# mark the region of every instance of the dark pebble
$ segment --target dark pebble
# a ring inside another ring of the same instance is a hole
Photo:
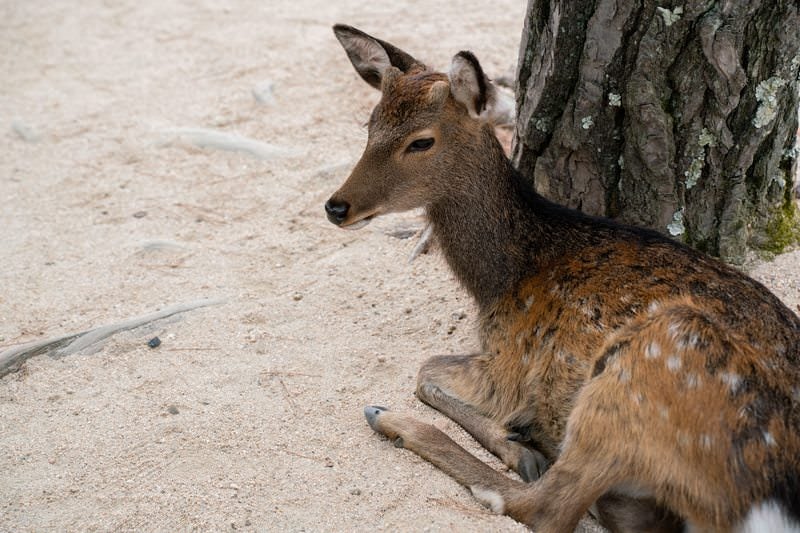
[[[154,337],[148,341],[147,345],[151,348],[155,348],[161,345],[161,341],[158,337]]]

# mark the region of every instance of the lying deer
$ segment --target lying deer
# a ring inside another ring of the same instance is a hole
[[[480,502],[539,531],[570,532],[589,508],[605,526],[618,531],[768,531],[800,529],[800,320],[763,286],[730,267],[654,232],[584,215],[552,203],[535,193],[506,158],[490,126],[498,105],[496,91],[471,52],[456,54],[448,74],[437,73],[396,47],[343,24],[333,28],[358,74],[383,95],[370,117],[366,150],[347,180],[325,205],[329,220],[342,228],[359,228],[381,214],[423,207],[452,272],[479,304],[481,354],[433,357],[420,370],[416,393],[421,400],[456,421],[525,481],[513,479],[478,460],[433,426],[382,407],[365,408],[370,427],[426,459],[470,489]]]

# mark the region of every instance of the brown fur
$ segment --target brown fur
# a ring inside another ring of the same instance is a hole
[[[800,450],[800,320],[762,285],[721,263],[652,232],[584,216],[552,204],[532,192],[508,162],[488,123],[469,118],[463,103],[449,97],[442,101],[430,97],[431,86],[448,78],[416,68],[393,74],[370,121],[370,135],[364,156],[328,204],[348,206],[342,226],[385,212],[424,207],[449,265],[480,306],[482,354],[433,358],[420,370],[418,397],[457,421],[507,464],[532,481],[550,462],[554,463],[538,482],[524,486],[500,475],[473,458],[434,428],[378,407],[366,412],[372,427],[436,464],[494,507],[537,529],[556,532],[571,528],[595,501],[605,523],[616,530],[676,530],[684,521],[702,529],[727,530],[743,520],[752,505],[775,499],[789,513],[800,513],[797,493]],[[436,137],[432,149],[411,154],[405,148],[420,130]]]

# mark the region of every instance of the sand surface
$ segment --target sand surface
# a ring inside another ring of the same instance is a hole
[[[170,2],[88,1],[0,3],[0,137],[3,141],[0,162],[0,349],[89,329],[206,298],[222,302],[127,331],[62,358],[40,355],[0,381],[0,531],[174,531],[178,530],[395,531],[524,531],[519,524],[483,509],[463,488],[428,464],[373,433],[362,418],[362,406],[374,403],[408,411],[442,428],[482,458],[501,468],[454,424],[417,401],[413,394],[416,370],[427,356],[476,350],[474,307],[435,251],[408,264],[422,220],[413,214],[381,218],[360,232],[339,231],[326,221],[321,206],[360,155],[366,136],[363,125],[378,95],[357,77],[329,29],[334,22],[347,22],[402,46],[430,64],[445,67],[454,52],[474,49],[491,77],[502,74],[515,64],[525,2],[380,2],[300,0],[286,1]],[[796,253],[759,266],[755,273],[794,309],[800,300],[800,257]],[[220,132],[254,140],[239,151],[228,151]],[[162,342],[156,349],[146,343],[156,335]]]

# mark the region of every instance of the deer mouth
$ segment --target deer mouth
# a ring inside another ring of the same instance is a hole
[[[362,228],[369,224],[372,220],[376,214],[372,214],[365,217],[349,223],[340,225],[340,228],[350,230],[357,230]]]

